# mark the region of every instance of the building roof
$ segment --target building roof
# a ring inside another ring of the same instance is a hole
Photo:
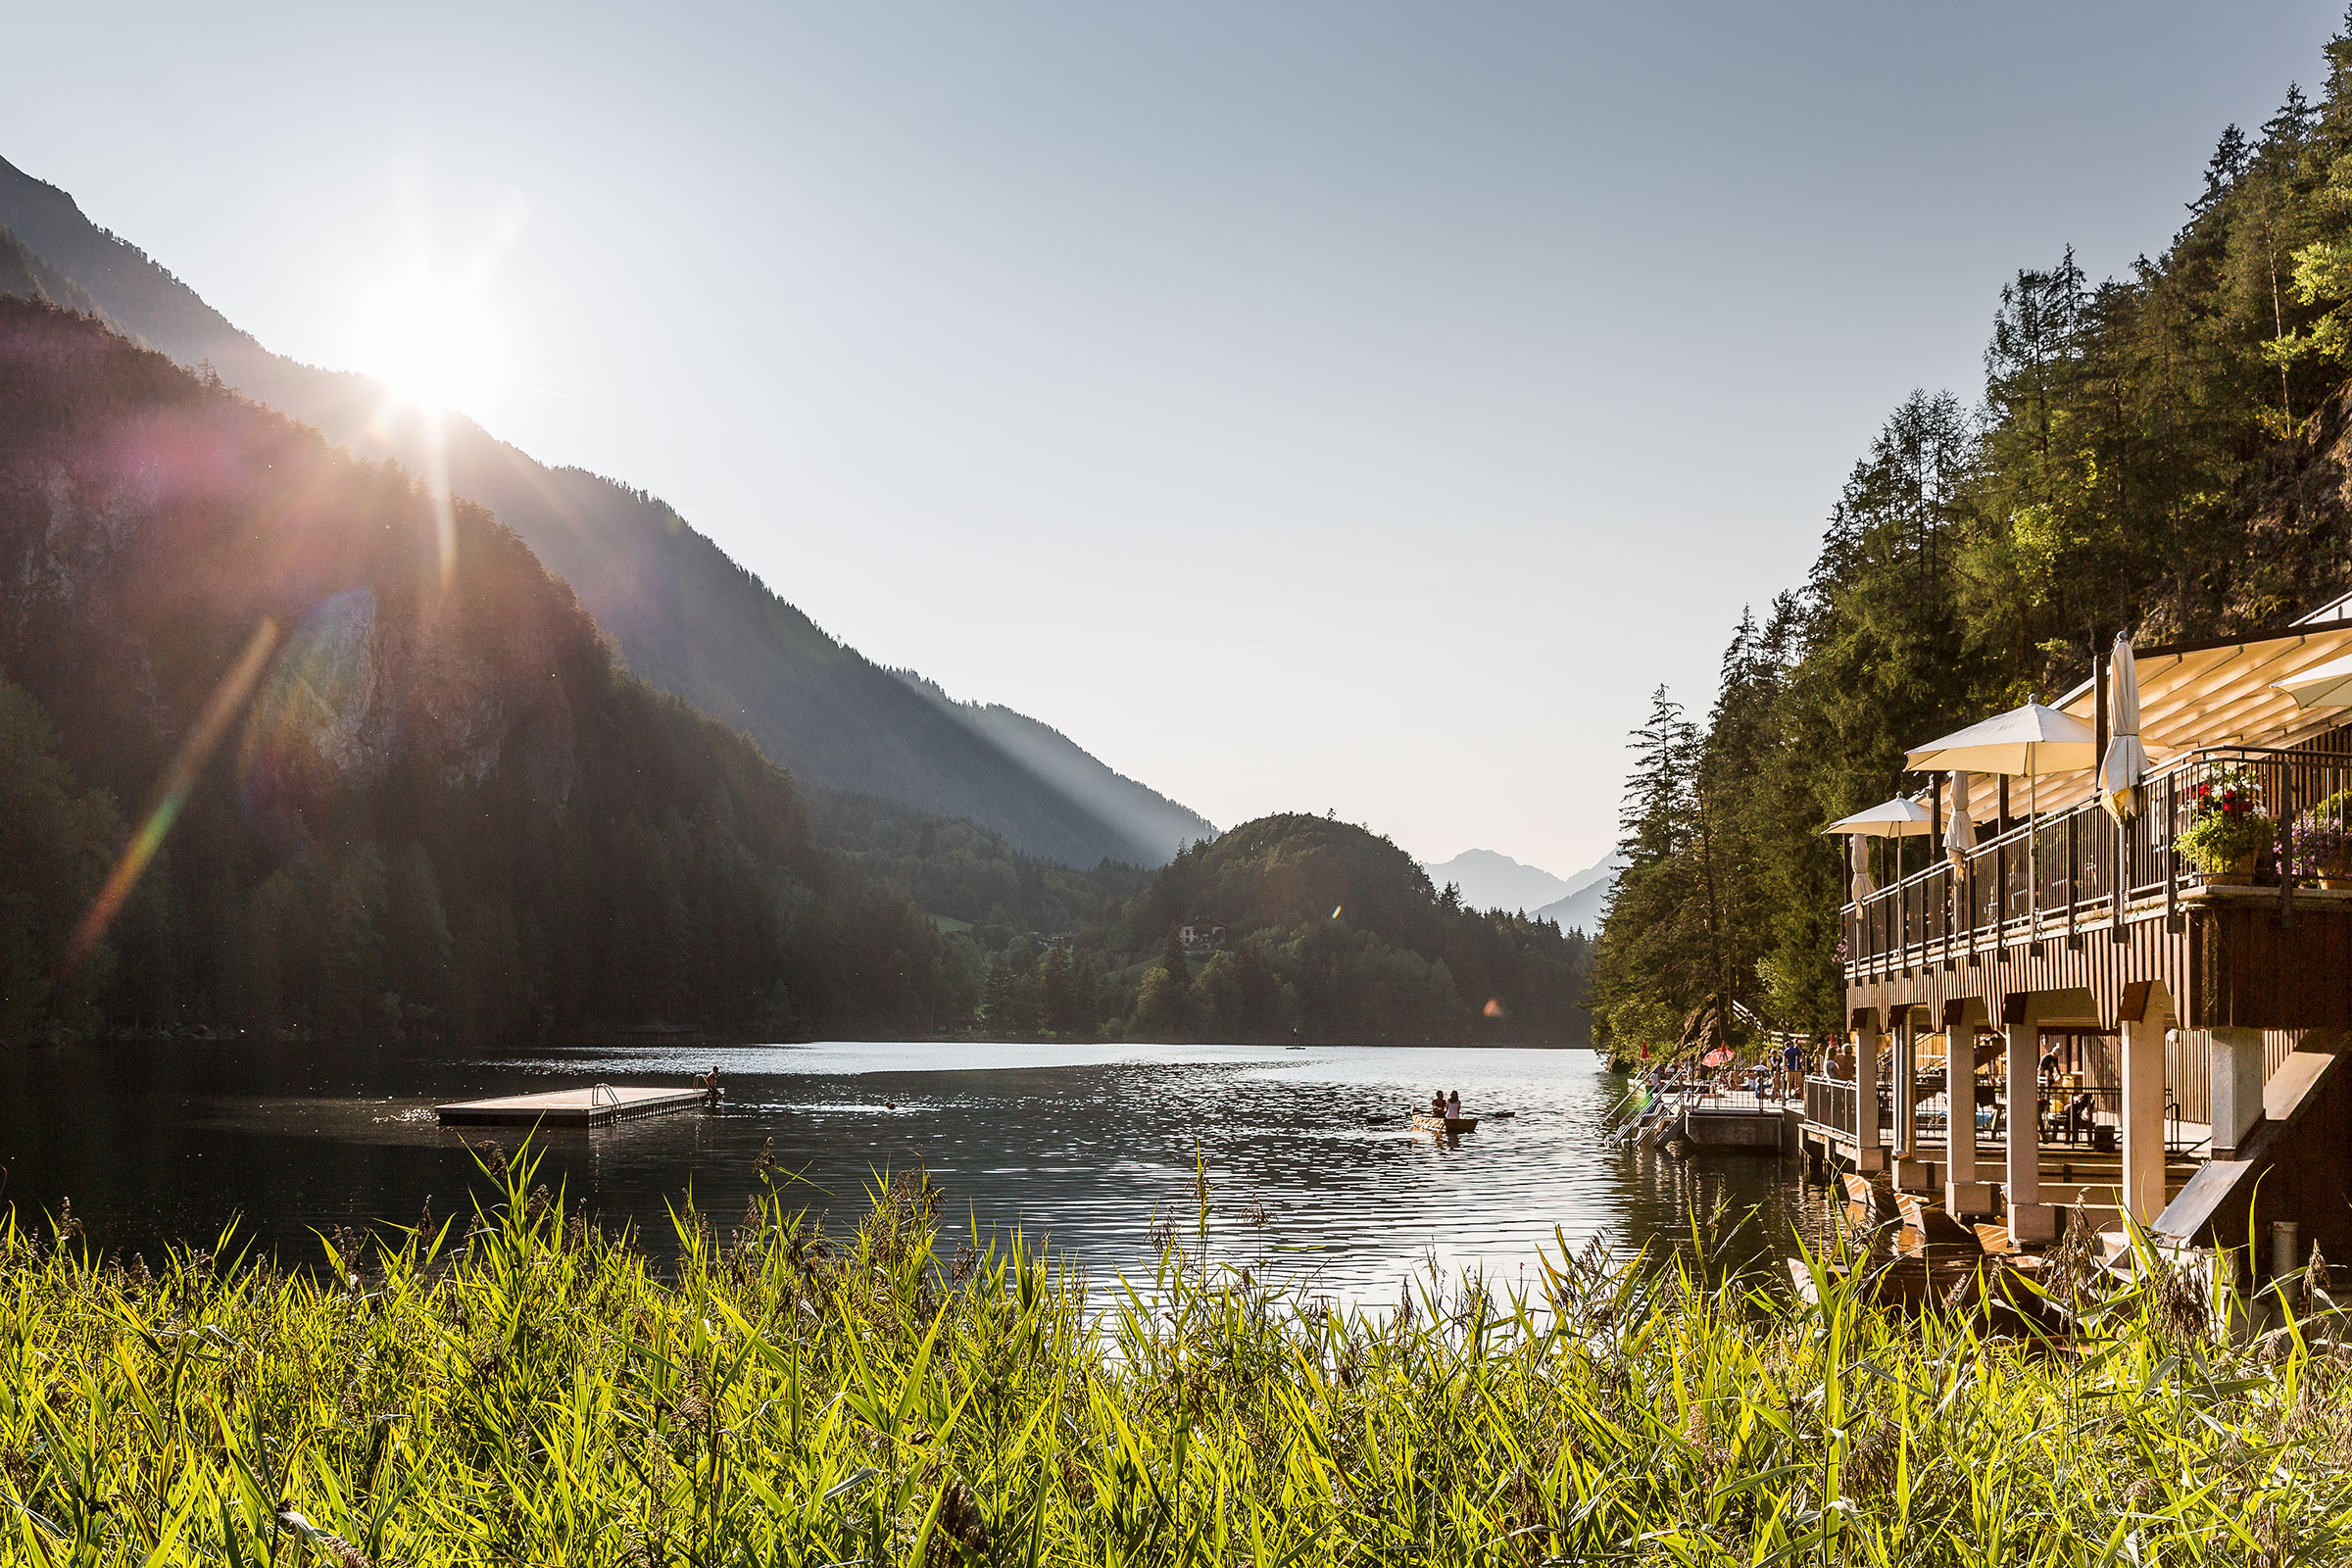
[[[2140,737],[2153,764],[2160,765],[2179,753],[2204,746],[2290,746],[2333,730],[2352,718],[2352,710],[2332,708],[2304,709],[2273,683],[2352,653],[2352,620],[2339,613],[2345,606],[2329,606],[2336,618],[2304,621],[2276,634],[2159,646],[2135,652],[2141,713]],[[2038,784],[2037,801],[2042,809],[2062,808],[2089,796],[2094,780],[2093,770],[2050,776]],[[2086,679],[2052,705],[2086,722],[2094,722],[2094,682]]]

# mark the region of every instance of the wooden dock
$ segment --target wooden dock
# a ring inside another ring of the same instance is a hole
[[[590,1126],[694,1108],[707,1102],[709,1092],[701,1089],[595,1086],[452,1102],[435,1107],[442,1124]]]

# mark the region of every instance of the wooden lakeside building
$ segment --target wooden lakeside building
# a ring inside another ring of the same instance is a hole
[[[2352,598],[2276,633],[2145,649],[2132,660],[2147,764],[2134,814],[2112,812],[2099,796],[2096,770],[2042,774],[2029,787],[2003,776],[1973,847],[1950,854],[1946,774],[1934,775],[1923,865],[1844,906],[1842,958],[1851,1074],[1809,1080],[1800,1136],[1815,1152],[1940,1200],[1953,1215],[1996,1219],[2022,1242],[2052,1238],[2065,1203],[2084,1202],[2105,1225],[2122,1209],[2161,1236],[2241,1246],[2287,1220],[2335,1259],[2352,1261],[2352,869],[2335,876],[2316,847],[2352,831],[2352,678],[2340,704],[2281,689],[2352,654]],[[2203,871],[2178,847],[2218,778],[2248,785],[2278,830],[2250,874]],[[2108,756],[2110,658],[2053,707],[2093,730],[2096,756]],[[2054,1084],[2039,1069],[2054,1048],[2072,1068]],[[1996,1058],[2007,1064],[1994,1083],[1976,1071]]]

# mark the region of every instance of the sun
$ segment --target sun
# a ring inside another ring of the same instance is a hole
[[[443,287],[420,277],[384,292],[371,301],[361,321],[361,366],[384,381],[400,400],[438,409],[475,408],[500,378],[502,338],[499,323],[468,292]]]

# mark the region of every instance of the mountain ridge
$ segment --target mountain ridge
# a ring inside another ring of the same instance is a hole
[[[1615,853],[1566,878],[1494,851],[1473,848],[1444,862],[1422,862],[1422,869],[1441,887],[1450,882],[1458,887],[1465,907],[1497,908],[1570,924],[1559,912],[1566,908],[1593,922],[1583,925],[1589,931],[1595,928],[1597,911],[1606,899],[1606,888],[1597,896],[1581,898],[1597,884],[1612,883],[1623,858]]]
[[[772,760],[817,786],[878,795],[943,817],[969,817],[1024,851],[1084,867],[1104,859],[1160,864],[1174,853],[1166,822],[1195,814],[1144,786],[1073,795],[1005,741],[1006,724],[975,726],[823,630],[652,494],[578,467],[547,466],[460,415],[439,420],[449,491],[486,506],[576,592],[632,670],[748,735]],[[235,390],[310,424],[356,455],[431,472],[430,431],[420,414],[388,414],[384,388],[356,373],[324,369],[271,353],[136,246],[88,220],[70,194],[0,161],[0,221],[32,258],[76,287],[109,326],[189,368],[208,368]]]
[[[740,735],[621,666],[575,595],[484,509],[464,501],[442,510],[405,472],[340,452],[319,433],[48,302],[0,299],[0,737],[12,809],[0,815],[0,1038],[197,1024],[277,1040],[435,1038],[485,1045],[684,1018],[740,1038],[862,1030],[897,1038],[964,1016],[970,1003],[937,929],[904,894],[844,873],[814,846],[795,782]],[[135,873],[96,947],[74,932],[117,853]],[[147,796],[159,776],[177,777],[125,852],[117,805]],[[24,778],[62,780],[45,810],[23,810]],[[82,866],[71,880],[27,867]]]
[[[1034,771],[1083,803],[1100,802],[1099,811],[1132,820],[1140,831],[1156,833],[1152,843],[1161,864],[1172,858],[1184,846],[1215,838],[1218,830],[1207,819],[1095,758],[1057,728],[1003,705],[954,699],[938,682],[909,669],[893,668],[890,672],[960,721],[1022,760]]]
[[[1551,920],[1564,930],[1575,929],[1597,936],[1624,862],[1618,856],[1613,856],[1580,875],[1579,884],[1571,893],[1533,912],[1539,918]]]

